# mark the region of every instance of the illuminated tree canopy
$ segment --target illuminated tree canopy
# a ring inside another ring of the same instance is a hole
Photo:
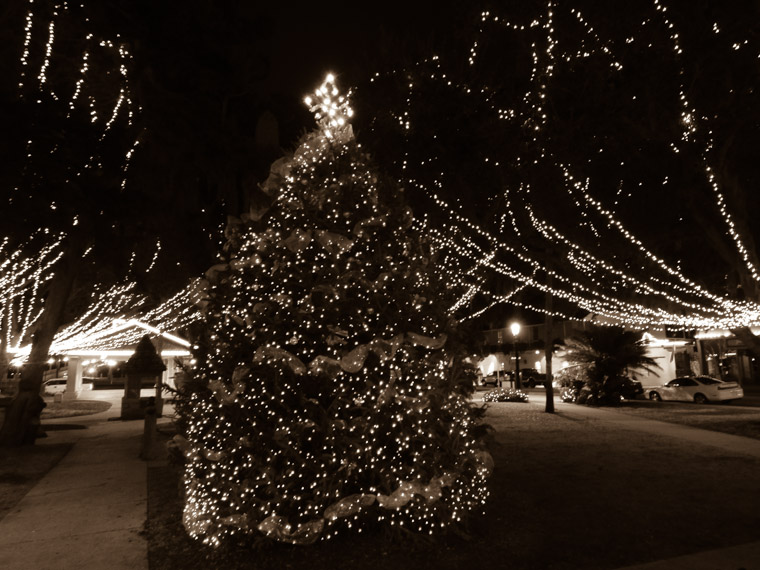
[[[47,250],[52,250],[46,276],[28,290],[39,313],[29,325],[30,337],[16,340],[33,344],[25,371],[33,389],[38,386],[50,343],[61,325],[90,303],[91,285],[100,281],[114,282],[137,258],[129,225],[124,224],[134,210],[134,195],[126,190],[126,177],[131,157],[138,142],[138,131],[133,120],[136,109],[130,98],[129,53],[116,36],[109,39],[97,12],[86,12],[83,6],[58,5],[50,2],[15,3],[3,31],[8,34],[17,57],[9,64],[12,80],[2,83],[3,144],[5,153],[0,180],[5,219],[2,230],[10,250],[21,259],[37,260]]]
[[[12,279],[1,299],[3,355],[22,344],[26,358],[14,406],[38,395],[51,344],[63,325],[77,321],[98,303],[115,303],[116,299],[96,299],[117,283],[147,282],[150,272],[168,261],[161,253],[161,236],[148,232],[150,216],[148,196],[127,179],[143,128],[135,121],[139,109],[133,99],[130,78],[132,58],[125,41],[114,29],[102,3],[85,6],[43,1],[14,2],[3,12],[2,33],[4,38],[2,64],[6,79],[0,87],[3,161],[0,166],[0,195],[4,215],[0,238],[0,280]],[[6,420],[0,440],[14,445],[27,430],[25,426],[9,426]],[[27,418],[20,414],[9,413],[5,418]]]
[[[205,229],[172,221],[172,202],[157,198],[156,188],[145,184],[146,169],[142,160],[137,180],[133,166],[147,129],[135,96],[135,64],[128,40],[135,41],[119,32],[118,2],[75,5],[38,2],[14,3],[2,25],[7,40],[2,62],[10,80],[2,83],[2,107],[4,160],[0,169],[0,190],[6,216],[1,230],[8,259],[2,266],[3,279],[13,278],[27,286],[24,294],[38,309],[33,320],[26,320],[10,347],[18,348],[21,343],[34,366],[47,360],[47,351],[55,335],[60,350],[60,327],[68,323],[67,338],[73,338],[70,331],[103,326],[112,318],[140,312],[144,317],[157,303],[145,295],[172,297],[187,281],[187,270],[179,267],[190,257],[200,258],[205,267],[203,247],[193,237]],[[46,259],[44,279],[29,280],[20,269],[19,260],[40,265]],[[184,236],[185,255],[177,255],[177,234]],[[6,297],[19,300],[19,285],[7,289]],[[7,339],[12,327],[3,328]],[[163,247],[170,240],[172,248]]]
[[[42,297],[40,292],[53,275],[51,269],[60,256],[59,246],[61,239],[55,240],[43,234],[29,237],[36,244],[27,243],[21,248],[12,247],[10,238],[5,238],[0,244],[0,379],[5,379],[11,354],[15,354],[16,350],[28,337],[28,333],[39,317],[42,310]],[[37,251],[34,257],[25,257],[25,251]]]
[[[439,245],[470,265],[473,312],[508,302],[544,311],[542,293],[552,292],[559,316],[573,318],[576,308],[628,325],[698,329],[737,329],[760,324],[760,297],[757,250],[758,227],[751,219],[759,204],[754,187],[760,175],[750,149],[757,147],[758,46],[755,8],[748,3],[735,4],[662,2],[655,0],[616,4],[592,2],[534,2],[483,11],[469,41],[401,69],[379,73],[357,92],[370,100],[388,103],[367,126],[384,142],[379,157],[395,164],[397,175],[408,183],[437,222]]]

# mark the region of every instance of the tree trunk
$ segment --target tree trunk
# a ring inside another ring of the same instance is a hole
[[[22,370],[18,393],[7,410],[0,433],[0,446],[32,445],[40,426],[40,414],[45,404],[40,394],[44,371],[47,363],[49,349],[56,333],[63,323],[66,306],[74,285],[81,256],[70,249],[55,267],[55,274],[49,285],[43,311],[35,327],[30,355]]]
[[[546,396],[545,413],[554,413],[554,396],[552,370],[553,342],[553,297],[549,288],[551,287],[551,275],[547,270],[547,290],[545,293],[545,312],[544,333],[545,355],[545,384],[544,382]]]
[[[0,326],[0,388],[4,385],[7,380],[7,375],[9,367],[9,361],[7,349],[8,327],[8,315],[6,311]]]

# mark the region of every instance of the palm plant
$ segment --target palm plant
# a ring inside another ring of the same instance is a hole
[[[576,386],[576,395],[581,403],[585,401],[603,404],[613,404],[619,402],[630,380],[635,379],[641,370],[656,374],[656,369],[661,369],[658,363],[648,355],[647,345],[642,342],[642,333],[628,330],[614,326],[594,326],[565,343],[566,357],[569,363],[581,366],[585,371],[583,386]]]

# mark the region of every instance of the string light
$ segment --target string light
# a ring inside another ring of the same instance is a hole
[[[26,72],[26,66],[28,65],[28,61],[30,50],[31,34],[33,22],[33,13],[30,9],[26,15],[25,34],[21,60],[21,76],[18,89],[23,90],[23,82]]]
[[[20,248],[13,248],[9,239],[5,237],[0,244],[0,334],[2,338],[0,344],[10,353],[15,352],[21,343],[26,340],[29,332],[41,314],[42,308],[42,297],[39,292],[53,276],[52,269],[61,256],[62,236],[54,237],[41,232],[36,232]],[[30,250],[38,252],[33,256],[27,256],[23,253]]]
[[[127,172],[140,140],[132,128],[135,112],[140,111],[132,100],[129,70],[132,56],[123,42],[94,37],[85,11],[73,8],[66,2],[54,6],[29,0],[20,64],[19,99],[29,101],[30,120],[46,126],[51,114],[55,116],[57,129],[86,136],[88,140],[77,140],[77,153],[58,142],[48,146],[45,137],[26,140],[26,162],[20,166],[21,179],[11,198],[12,203],[27,200],[32,207],[39,209],[40,196],[46,196],[52,180],[47,175],[51,164],[65,166],[66,179],[57,181],[65,191],[67,185],[76,185],[76,190],[102,187],[104,178],[98,172],[116,160],[108,154],[123,147],[124,156],[121,162],[121,190],[127,191]],[[113,353],[137,342],[146,330],[181,344],[170,332],[184,329],[199,319],[200,287],[197,281],[154,309],[145,296],[136,293],[134,281],[109,287],[97,285],[91,293],[90,305],[77,320],[56,333],[48,352],[52,354]],[[21,244],[6,238],[0,251],[0,328],[3,349],[11,354],[14,364],[24,364],[31,352],[30,332],[42,316],[45,287],[53,277],[56,265],[69,241],[65,231],[56,236],[31,240]],[[51,202],[48,207],[56,214],[46,220],[44,203],[39,223],[81,225],[85,219],[77,204],[62,198]],[[147,271],[155,271],[162,245],[158,241]],[[91,242],[84,245],[83,259],[91,255],[96,237],[93,232]],[[68,62],[79,62],[77,73],[66,73]],[[25,79],[32,75],[31,66],[37,71],[37,82],[30,83]],[[137,270],[137,259],[134,253],[130,259],[130,270]],[[58,99],[63,93],[71,96],[67,101]],[[46,229],[40,229],[40,237],[50,232]]]
[[[184,346],[186,341],[172,335],[171,331],[184,331],[202,317],[198,306],[202,300],[202,291],[199,285],[199,280],[195,280],[167,300],[151,308],[146,296],[135,293],[135,282],[114,285],[106,290],[96,287],[92,294],[92,302],[76,321],[64,327],[56,334],[49,350],[50,354],[62,355],[72,353],[80,354],[84,352],[101,353],[112,352],[137,343],[147,330]],[[18,343],[10,351],[14,356],[14,362],[20,364],[30,353],[31,345]]]
[[[132,56],[124,43],[96,37],[89,29],[89,19],[65,3],[52,7],[29,1],[21,57],[20,97],[47,104],[39,118],[32,109],[33,120],[47,121],[49,111],[66,120],[59,128],[88,133],[89,144],[80,143],[85,154],[80,159],[61,145],[45,146],[45,141],[28,140],[26,162],[21,169],[23,180],[15,190],[14,201],[28,200],[32,205],[49,182],[41,176],[50,161],[66,161],[66,184],[75,183],[87,187],[91,175],[114,161],[106,155],[116,148],[125,147],[121,166],[121,190],[126,190],[128,168],[139,143],[139,136],[129,139],[136,107],[130,96],[129,68]],[[114,350],[136,343],[145,331],[140,327],[159,327],[162,335],[189,326],[200,317],[196,304],[198,289],[196,282],[153,310],[145,296],[136,294],[134,282],[110,287],[96,286],[92,292],[90,305],[77,320],[56,333],[50,348],[51,354],[63,354],[73,350]],[[31,348],[28,332],[41,315],[44,286],[51,279],[67,239],[65,231],[57,237],[47,239],[52,245],[40,245],[38,240],[18,245],[15,257],[2,266],[4,293],[2,305],[5,316],[24,325],[13,329],[13,341],[7,345],[17,364],[28,358]],[[39,66],[37,86],[25,84],[26,70],[33,62]],[[79,59],[78,73],[66,74],[58,67],[61,63]],[[64,207],[72,226],[80,226],[82,219],[81,212]],[[38,263],[38,271],[32,274],[21,264],[25,256]],[[162,244],[158,241],[147,271],[155,270]],[[119,328],[119,319],[137,319],[138,327]],[[69,34],[65,43],[54,41],[70,29],[77,31]],[[82,257],[87,258],[93,248],[93,242],[86,245]],[[82,114],[92,124],[90,129],[82,129]],[[129,269],[136,269],[136,253],[132,253]],[[59,101],[57,94],[70,93],[69,101]],[[50,202],[50,210],[57,211],[60,203]],[[9,328],[4,326],[3,334],[7,336]],[[10,251],[10,244],[0,255]],[[47,31],[46,37],[35,37]],[[61,218],[51,218],[57,224]]]
[[[521,43],[528,46],[531,65],[527,80],[529,87],[518,104],[506,105],[501,92],[492,85],[453,81],[438,55],[409,68],[373,77],[372,82],[403,77],[403,82],[413,86],[403,100],[404,126],[401,137],[408,141],[408,124],[415,122],[412,99],[427,96],[419,84],[426,82],[472,103],[472,107],[490,112],[494,130],[501,121],[520,128],[529,137],[536,156],[520,155],[510,160],[486,156],[483,170],[493,170],[497,181],[506,170],[498,164],[515,163],[515,178],[521,178],[520,169],[554,167],[563,179],[558,189],[567,219],[580,220],[571,239],[534,208],[542,199],[533,197],[534,190],[524,178],[516,185],[490,189],[494,196],[501,196],[496,231],[483,221],[475,223],[458,205],[445,199],[447,175],[443,172],[423,180],[403,180],[405,184],[428,196],[443,215],[440,231],[431,232],[440,251],[456,259],[450,263],[448,278],[467,289],[467,300],[485,299],[485,307],[470,306],[473,316],[501,304],[524,305],[543,313],[543,299],[534,304],[529,294],[519,299],[490,290],[488,275],[498,276],[517,287],[551,294],[571,306],[635,328],[736,329],[760,323],[760,303],[730,297],[724,292],[710,291],[658,256],[591,192],[598,184],[587,174],[593,158],[571,164],[555,156],[556,151],[548,142],[546,131],[554,125],[545,105],[558,75],[591,58],[608,66],[611,78],[624,71],[622,46],[636,45],[632,35],[622,43],[604,38],[579,9],[545,1],[540,16],[529,16],[524,22],[513,22],[495,13],[483,12],[467,57],[471,69],[489,64],[481,57],[491,37],[503,37],[504,31],[521,37]],[[669,145],[674,154],[688,153],[702,160],[706,182],[715,197],[718,212],[751,279],[758,283],[758,270],[753,255],[732,216],[710,162],[712,143],[701,136],[697,112],[686,95],[683,61],[687,54],[665,4],[655,0],[642,25],[665,31],[664,42],[669,42],[678,71],[675,91],[681,135]],[[548,270],[541,251],[553,251],[555,270]],[[528,233],[541,236],[542,243],[527,247],[523,238]],[[418,163],[432,166],[442,159],[421,154]],[[413,159],[406,149],[400,171],[407,172]],[[536,275],[551,274],[553,286],[547,287]],[[564,43],[558,42],[557,22],[562,20]],[[617,186],[615,206],[623,194],[623,179]],[[407,147],[427,148],[419,139]],[[467,303],[460,301],[455,307],[460,311]],[[529,227],[521,226],[523,218],[529,220]],[[569,28],[572,19],[581,27]]]

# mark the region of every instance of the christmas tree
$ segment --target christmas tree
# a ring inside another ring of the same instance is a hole
[[[333,536],[341,528],[361,528],[378,523],[429,533],[457,522],[486,499],[490,459],[482,444],[484,429],[470,400],[473,384],[449,309],[448,295],[428,245],[412,227],[412,217],[398,185],[383,176],[353,136],[348,98],[340,95],[330,75],[309,103],[319,127],[303,137],[295,153],[276,162],[263,188],[272,198],[271,204],[228,226],[222,262],[207,272],[208,292],[205,310],[207,338],[200,344],[195,386],[178,401],[185,465],[185,526],[190,535],[214,546],[232,538],[268,538],[302,545]]]

